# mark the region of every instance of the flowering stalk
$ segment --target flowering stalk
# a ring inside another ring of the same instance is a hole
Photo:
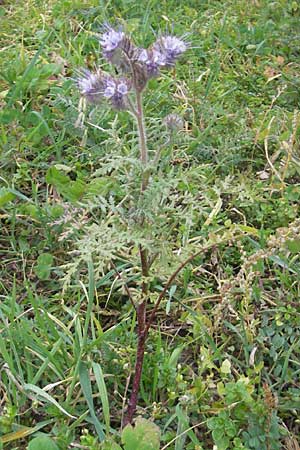
[[[151,78],[159,76],[161,69],[173,67],[180,56],[187,50],[188,46],[184,39],[173,36],[160,36],[153,45],[147,49],[137,48],[130,38],[121,29],[117,30],[106,24],[100,38],[100,44],[105,58],[122,72],[122,77],[116,78],[98,69],[94,74],[85,69],[76,80],[78,88],[87,101],[93,104],[98,104],[104,101],[108,101],[112,107],[118,110],[128,110],[136,118],[141,163],[142,167],[141,184],[141,196],[146,191],[150,180],[149,158],[147,144],[147,139],[143,108],[143,92]],[[142,279],[141,288],[143,297],[137,305],[129,295],[137,314],[137,346],[135,367],[130,398],[123,426],[132,422],[136,411],[145,351],[145,345],[149,330],[156,312],[172,281],[172,276],[160,295],[147,321],[147,306],[149,295],[149,285],[148,280],[151,263],[147,250],[140,245],[139,252]],[[166,126],[171,130],[171,135],[181,124],[181,119],[172,113],[165,121]],[[160,156],[160,148],[152,163],[156,164]],[[135,103],[130,96],[130,91],[134,93]],[[174,273],[174,278],[180,269]]]
[[[140,152],[140,156],[143,168],[142,183],[141,189],[143,193],[146,189],[148,184],[147,165],[148,161],[148,157],[147,140],[145,127],[144,118],[142,99],[142,93],[138,92],[136,93],[137,111],[137,121],[139,140]]]
[[[147,335],[145,331],[146,323],[146,312],[148,292],[148,284],[146,280],[149,274],[148,251],[140,246],[139,245],[139,250],[142,273],[143,280],[142,283],[142,302],[136,307],[137,321],[137,335],[138,339],[134,375],[131,394],[128,403],[128,408],[125,417],[124,426],[132,422],[136,409],[144,359],[145,349],[145,343]],[[145,127],[142,100],[142,93],[137,90],[136,93],[136,116],[138,131],[140,151],[140,157],[143,169],[141,187],[142,194],[147,188],[149,180],[149,175],[147,171],[148,155],[146,131]]]

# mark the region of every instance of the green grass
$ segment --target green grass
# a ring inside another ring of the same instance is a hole
[[[1,3],[0,114],[0,274],[0,435],[6,449],[25,449],[37,431],[53,437],[61,450],[71,448],[71,443],[96,450],[103,432],[118,437],[135,354],[135,318],[112,268],[100,277],[91,265],[84,267],[68,288],[63,289],[64,265],[77,257],[71,253],[87,228],[101,218],[95,191],[107,201],[110,191],[119,202],[124,196],[123,184],[109,174],[99,175],[96,186],[91,180],[109,151],[115,161],[120,152],[131,158],[133,127],[127,114],[99,110],[86,112],[86,122],[99,126],[76,127],[79,97],[70,78],[78,67],[93,67],[101,58],[95,34],[104,20],[121,20],[142,46],[151,43],[155,32],[174,29],[175,35],[190,33],[191,48],[174,71],[152,82],[146,96],[146,111],[152,133],[159,120],[172,110],[185,116],[186,132],[182,137],[173,165],[190,164],[189,180],[180,189],[197,199],[174,234],[174,247],[190,240],[207,239],[232,224],[254,228],[256,233],[230,245],[217,246],[189,265],[177,280],[173,296],[165,300],[148,342],[138,411],[144,418],[152,418],[161,430],[162,447],[175,450],[212,449],[217,436],[234,449],[297,449],[300,444],[300,377],[299,238],[293,235],[268,247],[270,237],[283,234],[282,228],[291,227],[299,215],[300,185],[300,93],[299,64],[300,6],[290,0],[206,0],[116,1],[26,0]],[[124,254],[119,261],[119,270],[126,272],[129,264]],[[164,272],[154,288],[162,289]],[[246,266],[250,255],[255,255],[253,265]],[[126,168],[119,178],[126,180]]]

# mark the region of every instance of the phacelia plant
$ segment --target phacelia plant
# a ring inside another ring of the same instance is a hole
[[[115,29],[107,24],[103,28],[99,40],[103,56],[109,63],[117,68],[120,76],[116,77],[99,69],[93,72],[83,69],[76,81],[78,89],[87,102],[97,105],[107,101],[115,110],[127,110],[136,120],[139,141],[140,161],[142,166],[141,189],[141,195],[148,189],[150,175],[149,164],[149,156],[143,108],[143,93],[150,79],[159,76],[162,70],[167,70],[173,67],[182,54],[188,49],[189,45],[186,39],[170,35],[162,35],[147,49],[137,47],[131,39],[122,29]],[[124,424],[132,422],[136,408],[143,363],[146,339],[156,311],[168,288],[164,292],[159,298],[151,313],[147,315],[147,305],[149,298],[149,285],[148,279],[151,260],[148,250],[140,243],[139,251],[142,276],[143,280],[141,284],[142,296],[140,302],[132,301],[137,314],[138,326],[138,344],[134,377],[128,408]],[[175,114],[171,114],[163,120],[170,134],[183,127],[183,121],[181,117]],[[151,163],[157,163],[160,155],[159,150]]]

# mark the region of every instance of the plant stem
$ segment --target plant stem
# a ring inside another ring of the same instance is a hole
[[[136,409],[141,378],[144,358],[145,348],[145,343],[146,337],[145,330],[146,308],[146,301],[144,301],[137,307],[138,333],[138,342],[137,347],[135,368],[131,394],[128,404],[128,407],[124,421],[124,426],[132,422]]]
[[[138,326],[137,329],[137,340],[138,338],[134,376],[132,385],[132,389],[124,422],[124,426],[132,422],[136,409],[141,378],[144,358],[145,346],[145,342],[148,334],[145,332],[146,320],[146,312],[148,292],[148,282],[143,278],[142,285],[142,291],[143,297],[141,303],[136,308]],[[147,251],[140,246],[139,248],[142,271],[142,277],[145,278],[148,276],[148,260]]]
[[[148,334],[150,328],[157,310],[160,304],[172,282],[180,271],[190,262],[204,250],[202,250],[192,255],[184,261],[170,277],[159,297],[151,313],[149,320],[146,322],[146,311],[148,288],[147,283],[143,280],[142,284],[143,300],[141,304],[137,307],[138,335],[138,341],[134,376],[131,395],[128,404],[128,408],[124,422],[124,426],[132,422],[136,409],[144,358],[145,344]],[[140,247],[140,256],[142,268],[142,274],[144,278],[148,275],[148,264],[146,251]]]
[[[149,286],[148,285],[147,278],[149,274],[149,267],[148,252],[140,244],[139,249],[142,277],[142,299],[140,304],[136,306],[137,320],[137,346],[135,367],[131,394],[128,402],[128,406],[124,422],[124,426],[132,422],[136,410],[141,379],[145,349],[145,344],[147,333],[145,333],[146,319],[146,312]],[[142,96],[141,92],[136,89],[136,107],[135,114],[137,122],[138,130],[140,152],[140,156],[143,169],[141,188],[142,193],[146,190],[149,180],[149,175],[147,171],[148,155],[147,142],[143,111]]]
[[[149,176],[146,168],[148,161],[148,155],[147,142],[145,126],[144,119],[143,107],[142,98],[142,93],[138,91],[136,93],[136,104],[137,108],[136,109],[137,115],[136,115],[138,130],[139,141],[141,161],[143,166],[142,184],[141,189],[143,193],[148,186]]]

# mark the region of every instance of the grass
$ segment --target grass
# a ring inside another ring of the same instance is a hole
[[[151,82],[145,103],[152,138],[157,124],[170,110],[183,114],[187,126],[172,166],[189,165],[189,179],[181,188],[183,195],[198,200],[187,207],[173,244],[177,246],[218,235],[219,230],[236,224],[252,233],[238,242],[216,246],[186,268],[162,306],[148,343],[140,395],[139,415],[153,419],[161,431],[162,448],[177,449],[227,449],[299,449],[299,387],[300,319],[299,296],[299,202],[300,196],[299,109],[300,97],[299,64],[300,7],[296,2],[285,0],[163,1],[114,1],[28,0],[1,3],[0,118],[1,171],[0,176],[0,242],[1,292],[0,319],[1,397],[0,438],[5,449],[25,449],[36,432],[52,436],[60,449],[77,448],[98,449],[102,434],[118,437],[134,362],[136,319],[111,267],[99,276],[94,266],[84,267],[71,285],[63,290],[64,264],[72,262],[72,250],[100,215],[96,194],[107,200],[111,191],[117,200],[124,198],[124,185],[109,172],[92,178],[110,151],[115,166],[120,150],[130,159],[134,131],[127,115],[100,110],[86,113],[86,127],[77,127],[79,97],[70,79],[78,66],[94,67],[100,56],[95,33],[103,21],[121,19],[141,44],[152,42],[154,32],[173,28],[177,36],[189,32],[193,47],[173,72]],[[123,254],[117,269],[128,275],[130,284],[136,283]],[[154,287],[160,291],[165,274],[163,270]],[[121,173],[125,185],[126,169]]]

